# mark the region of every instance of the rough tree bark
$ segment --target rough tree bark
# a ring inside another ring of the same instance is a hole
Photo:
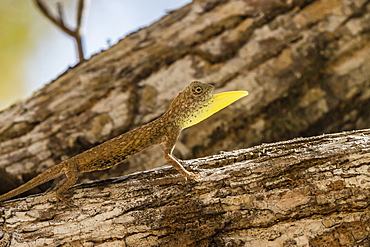
[[[221,1],[203,0],[194,2],[168,15],[152,25],[128,36],[116,45],[69,70],[27,99],[16,104],[0,113],[0,171],[1,179],[0,194],[28,180],[52,165],[128,130],[154,119],[164,112],[173,98],[192,80],[214,83],[219,91],[239,89],[250,91],[250,95],[206,121],[185,131],[177,145],[177,156],[188,159],[217,153],[222,150],[250,147],[260,143],[343,130],[368,128],[370,124],[370,0],[307,0]],[[189,244],[201,243],[202,238],[194,239],[192,233],[204,236],[215,236],[221,232],[233,238],[249,236],[266,236],[262,239],[278,239],[273,233],[277,222],[282,221],[288,230],[290,222],[305,218],[296,225],[297,237],[292,238],[299,242],[300,230],[308,230],[312,218],[334,215],[339,219],[351,218],[359,205],[349,203],[341,212],[341,201],[329,193],[332,186],[321,186],[323,197],[334,198],[328,204],[337,209],[326,214],[315,207],[305,206],[303,215],[295,206],[288,210],[291,214],[276,217],[258,207],[248,211],[251,222],[239,215],[244,220],[239,229],[230,222],[223,223],[217,210],[206,212],[205,217],[214,217],[214,227],[202,228],[199,212],[190,211],[173,223],[181,230],[188,229]],[[158,227],[160,222],[167,221],[167,212],[177,214],[179,200],[185,205],[193,203],[186,191],[209,186],[208,191],[226,184],[220,181],[214,184],[212,179],[198,184],[186,182],[175,176],[178,187],[161,172],[159,176],[154,172],[128,176],[114,184],[112,179],[95,188],[114,194],[115,185],[130,188],[143,184],[156,196],[174,207],[160,216],[152,214],[157,225],[142,226],[143,230],[131,230],[109,240],[122,239]],[[106,178],[165,165],[161,147],[153,147],[110,170],[84,175],[81,181]],[[260,165],[261,182],[278,183],[281,179],[294,198],[294,174],[276,173],[278,177],[269,177],[270,166]],[[49,219],[71,216],[69,209],[58,210],[55,205],[39,203],[37,207],[48,207],[51,217],[20,213],[48,224]],[[171,201],[162,190],[154,193],[148,178],[163,176],[160,188],[179,191],[178,201]],[[326,237],[334,236],[346,226],[356,229],[364,236],[364,232],[349,220],[334,220],[324,226],[335,230]],[[31,209],[35,202],[26,200],[6,205],[5,216],[7,223],[17,220],[9,207]],[[85,197],[99,197],[91,184],[91,190],[80,194],[78,204],[91,208],[95,201]],[[134,210],[144,210],[147,205],[141,206],[141,192],[125,190],[118,195],[128,196],[134,205],[140,205]],[[166,244],[173,235],[170,227],[167,235],[152,233],[143,237],[148,240],[160,236]],[[314,181],[321,173],[320,166],[304,176],[309,181]],[[106,212],[114,211],[116,197],[106,197]],[[346,180],[341,181],[343,189],[350,188],[366,202],[368,194],[357,194],[357,186],[349,187]],[[232,196],[237,185],[215,190],[226,196]],[[327,161],[326,173],[333,174],[334,164]],[[228,180],[230,184],[240,179],[237,172]],[[199,211],[206,199],[197,196]],[[356,219],[367,223],[366,217],[360,218],[365,202]],[[126,215],[125,206],[118,203],[119,212]],[[63,243],[63,239],[55,231],[52,237]],[[86,232],[81,232],[79,239],[87,242]],[[89,214],[90,225],[99,221]],[[291,163],[284,161],[284,165],[293,169],[294,158]],[[158,199],[148,209],[161,206]],[[48,189],[49,184],[30,193]],[[249,184],[250,176],[245,174],[245,183]],[[257,223],[249,227],[243,224],[252,224],[254,217]],[[64,228],[76,234],[76,228]],[[202,235],[209,228],[212,235]],[[242,190],[248,194],[246,187],[240,187],[237,191]],[[270,187],[265,183],[266,192],[268,196]],[[216,245],[222,241],[213,238]],[[330,160],[330,155],[321,158]],[[261,225],[261,216],[266,222]],[[139,223],[140,215],[134,220]],[[129,223],[132,218],[125,218]]]
[[[318,136],[262,145],[195,160],[189,160],[187,164],[205,177],[202,182],[185,181],[171,166],[98,182],[82,184],[73,188],[72,207],[54,203],[55,199],[51,193],[41,196],[32,196],[25,199],[8,202],[2,205],[2,216],[4,228],[1,244],[5,245],[11,241],[12,246],[254,246],[370,246],[370,240],[370,129],[366,130]]]

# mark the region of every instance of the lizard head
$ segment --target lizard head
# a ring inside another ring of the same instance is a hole
[[[249,94],[247,91],[231,91],[217,94],[213,94],[214,87],[212,85],[203,83],[198,81],[194,81],[179,94],[173,101],[167,113],[175,114],[176,118],[176,122],[179,124],[181,129],[183,129],[194,125],[200,122],[229,105],[241,98]]]

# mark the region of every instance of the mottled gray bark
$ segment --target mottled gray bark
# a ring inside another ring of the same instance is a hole
[[[3,184],[1,193],[22,183],[56,163],[159,116],[165,111],[171,101],[190,81],[195,79],[215,84],[219,91],[238,89],[251,91],[249,96],[206,121],[188,130],[181,136],[176,153],[181,158],[191,158],[214,154],[219,151],[251,146],[260,143],[349,129],[365,128],[370,126],[370,62],[368,58],[370,33],[370,3],[364,0],[344,1],[331,0],[315,1],[218,1],[195,1],[172,13],[150,26],[130,35],[109,49],[68,71],[27,99],[0,113],[0,165],[13,180],[13,184]],[[113,169],[84,176],[84,180],[117,176],[139,170],[144,170],[165,164],[160,148],[155,148]]]
[[[99,182],[80,185],[70,189],[72,207],[54,203],[55,199],[51,193],[8,202],[2,205],[3,235],[3,243],[10,240],[13,246],[205,246],[370,246],[370,214],[369,210],[370,198],[370,129],[350,132],[306,138],[299,138],[288,141],[262,145],[189,161],[187,163],[193,170],[203,175],[203,181],[199,182],[187,181],[171,167],[166,167]]]
[[[186,159],[216,154],[220,151],[250,147],[262,143],[318,134],[370,127],[370,0],[341,1],[337,0],[245,1],[198,0],[168,15],[157,22],[130,35],[112,47],[71,69],[38,91],[30,98],[20,102],[0,113],[0,194],[28,180],[52,165],[128,130],[141,125],[161,115],[167,108],[173,98],[193,79],[216,84],[217,92],[232,90],[248,90],[250,95],[203,122],[185,131],[177,144],[176,156]],[[81,180],[102,179],[160,166],[165,164],[161,147],[153,147],[112,169],[84,175]],[[209,190],[216,189],[215,184],[185,182],[171,169],[180,185],[180,189],[163,177],[164,188],[177,190],[185,206],[190,202],[186,191],[209,185]],[[227,221],[223,235],[231,234],[229,239],[237,239],[235,233],[243,237],[259,233],[274,240],[277,235],[263,232],[267,224],[251,230],[247,227],[240,231]],[[365,222],[367,218],[357,218],[351,212],[359,206],[345,206],[345,212],[335,210],[338,220],[324,227],[348,226],[358,229],[345,216]],[[295,207],[284,219],[271,217],[268,211],[256,208],[246,214],[266,214],[266,222],[276,222],[288,219],[293,222],[301,217]],[[200,232],[209,230],[213,234],[220,233],[208,225],[203,230],[201,221],[196,221],[198,216],[195,211],[192,221],[186,222],[187,216],[179,216],[179,226],[189,229],[197,224]],[[128,183],[144,183],[150,188],[152,182],[144,177],[151,173],[129,176]],[[55,213],[64,217],[65,211],[55,211],[55,204],[40,204]],[[276,177],[262,177],[261,182],[268,189],[268,182],[281,180]],[[212,218],[215,226],[223,225],[222,219],[216,211]],[[287,184],[294,183],[295,177],[287,174],[281,181]],[[307,225],[297,223],[296,227],[302,231],[310,231]],[[311,179],[322,175],[318,170],[305,178]],[[328,164],[327,170],[328,176],[337,168]],[[233,195],[233,189],[218,189],[224,193]],[[95,203],[86,199],[81,199],[89,208]],[[340,208],[340,201],[335,200],[327,203]],[[230,181],[238,180],[238,172],[234,172]],[[258,175],[268,174],[270,166],[260,166],[267,169]],[[99,190],[110,190],[109,181]],[[190,243],[200,241],[188,234]],[[49,183],[31,193],[49,188]],[[287,229],[293,229],[289,221],[284,221]],[[152,233],[146,239],[164,235]],[[327,194],[328,187],[322,187],[324,198]],[[140,190],[138,196],[131,195],[133,201],[140,199]],[[160,194],[148,189],[154,195],[163,200]],[[321,213],[308,207],[307,212]],[[91,197],[98,196],[92,187]],[[107,205],[114,203],[115,198],[109,199]],[[331,232],[329,237],[340,233]],[[123,182],[122,186],[133,187]],[[314,220],[314,216],[303,219]],[[319,217],[326,218],[324,213]]]

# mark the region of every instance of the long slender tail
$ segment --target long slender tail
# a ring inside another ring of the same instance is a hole
[[[9,199],[27,191],[37,186],[47,182],[59,176],[64,173],[63,169],[64,167],[64,163],[62,162],[48,169],[44,172],[42,173],[30,180],[26,183],[8,192],[0,196],[0,201],[3,201]]]

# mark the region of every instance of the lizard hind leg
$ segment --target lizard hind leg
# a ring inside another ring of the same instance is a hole
[[[57,199],[62,200],[60,201],[65,201],[66,199],[63,194],[72,186],[77,182],[79,173],[76,166],[72,164],[71,164],[64,168],[64,171],[66,178],[61,181],[65,183],[58,183],[57,188],[56,195]]]
[[[58,181],[57,180],[55,185],[50,187],[50,188],[46,190],[46,193],[52,192],[56,192],[67,180],[67,178],[65,177],[63,178]]]

